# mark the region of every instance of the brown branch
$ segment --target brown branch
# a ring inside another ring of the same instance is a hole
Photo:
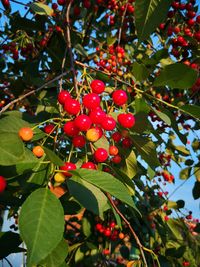
[[[8,109],[9,107],[22,100],[29,96],[34,94],[38,92],[42,89],[54,82],[58,80],[62,77],[64,76],[72,70],[70,70],[61,74],[49,81],[44,84],[40,87],[36,89],[32,90],[29,92],[21,96],[16,99],[15,99],[2,108],[1,112],[0,110],[0,115]]]
[[[124,222],[125,222],[133,236],[139,248],[144,264],[145,267],[148,267],[145,255],[143,249],[144,248],[139,239],[137,235],[132,227],[130,223],[125,217],[119,210],[115,204],[110,194],[108,193],[106,193],[107,197],[110,202],[112,206],[120,217],[121,217]]]
[[[74,88],[76,92],[77,96],[78,94],[78,86],[76,75],[76,71],[74,65],[74,59],[73,55],[71,42],[70,27],[70,12],[71,6],[73,2],[73,0],[70,0],[68,6],[67,5],[66,18],[67,27],[66,30],[66,38],[67,48],[69,53],[71,69],[73,74],[73,78]]]

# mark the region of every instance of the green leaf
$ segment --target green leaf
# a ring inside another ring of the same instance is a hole
[[[138,98],[136,98],[135,101],[135,107],[136,113],[140,113],[141,112],[146,113],[148,114],[150,110],[150,108],[148,104],[146,102],[144,98],[140,97]]]
[[[146,113],[142,112],[135,114],[135,124],[131,129],[131,131],[139,133],[143,133],[144,132],[148,129],[149,123],[149,121],[147,116],[149,116]]]
[[[78,53],[82,56],[87,57],[88,57],[88,55],[84,48],[83,48],[81,44],[76,44],[74,48],[77,52]]]
[[[166,66],[163,70],[161,70],[160,74],[155,80],[153,84],[153,85],[157,87],[162,86],[168,86],[172,88],[172,89],[176,88],[177,89],[188,89],[192,87],[195,82],[197,78],[197,73],[195,70],[188,66],[182,63],[174,63],[176,64],[171,64]]]
[[[194,174],[196,178],[197,181],[200,182],[200,167],[194,167]]]
[[[136,149],[141,156],[143,160],[144,160],[150,165],[152,169],[154,169],[161,164],[159,162],[158,160],[156,151],[154,143],[149,139],[150,138],[135,135],[131,135],[131,139]]]
[[[192,192],[194,200],[195,199],[196,200],[200,198],[200,182],[196,181],[193,188]]]
[[[147,79],[149,75],[150,74],[148,70],[145,66],[145,65],[137,63],[138,62],[134,62],[132,66],[132,70],[133,74],[136,79],[136,81],[142,82],[143,81]]]
[[[174,149],[176,149],[181,155],[185,156],[189,156],[190,155],[190,151],[185,148],[185,146],[178,145],[178,146],[173,145]]]
[[[28,250],[27,261],[27,266],[31,266],[38,263],[45,258],[54,250],[59,243],[61,241],[64,229],[64,214],[63,209],[60,202],[53,193],[52,193],[47,189],[42,188],[33,192],[26,200],[22,206],[19,218],[19,226],[20,234],[26,245]]]
[[[97,148],[103,148],[107,150],[108,152],[110,144],[109,143],[107,138],[103,135],[98,141],[94,142],[94,146]]]
[[[52,16],[53,12],[54,13],[53,9],[48,6],[48,5],[41,3],[32,3],[31,2],[30,7],[36,14],[41,15],[45,15]]]
[[[0,130],[0,165],[7,166],[14,165],[18,162],[24,158],[24,145],[22,141],[16,133],[9,133],[1,132]]]
[[[166,1],[160,0],[136,0],[135,5],[135,18],[136,28],[138,36],[139,42],[143,41],[148,38],[150,34],[154,31],[159,24],[164,21],[167,15],[167,10],[168,12],[172,0],[164,0]]]
[[[200,119],[200,106],[194,105],[183,105],[185,106],[181,106],[180,109],[181,111],[185,112],[195,118]]]
[[[136,175],[138,170],[137,163],[136,155],[135,155],[134,151],[130,151],[132,152],[128,155],[129,156],[125,158],[125,165],[122,169],[123,172],[131,179]]]
[[[43,147],[43,148],[48,159],[53,163],[59,166],[63,166],[64,164],[64,163],[53,151],[45,147]]]
[[[85,216],[82,220],[82,229],[85,236],[88,237],[91,235],[91,225],[89,221]]]
[[[109,208],[107,199],[106,197],[101,190],[94,185],[82,179],[81,179],[77,176],[73,175],[67,182],[70,194],[82,205],[87,209],[98,215],[102,218],[103,218],[103,212],[107,210]]]
[[[12,253],[16,253],[25,251],[25,249],[21,248],[19,248],[19,246],[22,242],[21,238],[20,238],[19,234],[9,231],[7,232],[1,232],[0,235],[0,260],[6,257],[10,254]]]
[[[160,111],[153,108],[151,108],[153,112],[167,124],[167,125],[171,126],[171,121],[170,117],[166,114]]]
[[[67,257],[68,253],[68,246],[67,242],[63,239],[56,247],[56,248],[39,264],[45,267],[53,267],[58,266],[58,267],[64,262],[66,257]]]
[[[179,174],[179,178],[182,180],[185,180],[189,178],[190,176],[191,171],[191,167],[187,167],[183,169],[182,169]]]
[[[80,170],[73,171],[73,174],[100,188],[102,190],[109,193],[123,202],[136,209],[134,202],[131,197],[128,190],[125,185],[110,174],[100,171],[93,170],[79,169]]]

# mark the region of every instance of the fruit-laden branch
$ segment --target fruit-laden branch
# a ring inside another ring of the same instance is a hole
[[[66,21],[67,25],[65,37],[66,37],[66,41],[69,54],[70,60],[71,70],[73,74],[73,78],[74,88],[76,92],[76,95],[78,95],[78,84],[76,76],[76,72],[74,64],[74,59],[73,55],[71,42],[70,27],[70,12],[71,6],[73,2],[73,0],[71,0],[68,5],[67,7],[66,16]]]
[[[34,94],[38,92],[47,86],[48,86],[54,82],[60,79],[64,76],[68,74],[71,70],[68,71],[63,73],[57,76],[51,80],[47,82],[40,87],[36,89],[32,90],[25,94],[21,96],[16,99],[15,99],[2,108],[1,112],[0,110],[0,115],[4,112],[10,107],[16,103],[24,99],[29,96]]]
[[[139,248],[144,264],[145,267],[148,267],[145,255],[143,250],[143,246],[140,241],[137,235],[132,227],[130,223],[125,217],[119,210],[115,204],[110,194],[108,193],[106,193],[107,197],[110,202],[112,206],[120,217],[121,217],[124,222],[125,222],[134,238]]]

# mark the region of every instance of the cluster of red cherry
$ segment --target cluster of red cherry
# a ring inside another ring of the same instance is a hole
[[[122,239],[120,240],[124,239],[125,236],[124,233],[120,232],[119,230],[119,226],[113,221],[112,221],[106,226],[105,226],[101,223],[97,223],[95,226],[96,231],[100,234],[107,238],[108,238],[113,241],[116,241],[118,239]],[[99,238],[99,241],[101,241],[101,238]]]
[[[108,138],[109,138],[114,130],[112,137],[115,142],[118,142],[122,140],[122,136],[116,129],[118,121],[120,127],[128,129],[132,128],[135,123],[135,117],[130,113],[120,113],[117,117],[117,122],[111,115],[106,113],[101,107],[100,105],[103,98],[101,95],[105,90],[105,84],[99,80],[93,80],[90,85],[91,92],[84,94],[82,98],[78,100],[73,98],[68,91],[62,90],[58,95],[58,102],[62,105],[64,110],[67,114],[68,119],[63,128],[64,133],[70,138],[74,147],[80,149],[86,145],[86,141],[95,142],[99,140],[103,135]],[[117,163],[122,160],[118,154],[118,148],[110,144],[109,151],[100,147],[93,151],[93,161],[83,163],[82,168],[96,169],[95,163],[100,163],[104,162],[111,156],[113,162]],[[117,89],[112,94],[112,100],[114,105],[120,107],[127,103],[128,97],[127,93],[123,90]],[[67,171],[76,169],[76,165],[71,162],[66,162],[65,165],[60,168],[65,176],[72,176]],[[54,125],[46,125],[44,129],[45,133],[50,133],[53,129]],[[127,138],[122,141],[127,146]]]

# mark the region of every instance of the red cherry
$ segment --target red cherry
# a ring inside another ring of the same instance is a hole
[[[97,94],[93,93],[90,93],[86,95],[83,98],[83,104],[86,108],[90,109],[94,109],[98,107],[99,107],[100,103],[100,101],[101,101],[99,96]]]
[[[102,128],[107,131],[111,131],[115,129],[116,125],[116,122],[112,116],[107,115],[104,119],[101,124]]]
[[[106,228],[103,233],[104,235],[104,236],[108,237],[111,236],[111,229],[110,228]]]
[[[56,3],[52,3],[52,9],[55,10],[59,7],[58,6]]]
[[[65,124],[63,129],[66,135],[73,137],[73,136],[78,135],[79,131],[79,130],[76,126],[74,121],[70,121]]]
[[[164,218],[165,221],[168,221],[169,219],[168,215],[167,217],[166,215]]]
[[[189,266],[190,266],[190,262],[186,261],[185,261],[181,264],[186,267]]]
[[[120,163],[122,159],[120,155],[115,155],[111,160],[113,163],[118,164]]]
[[[76,165],[74,163],[66,162],[65,165],[60,167],[60,170],[66,171],[62,173],[64,174],[64,175],[68,177],[71,177],[73,175],[71,174],[67,171],[74,170],[76,169]]]
[[[110,225],[111,228],[114,228],[116,225],[117,224],[113,221],[111,221],[109,225]],[[118,232],[117,231],[117,233],[118,233]]]
[[[132,142],[130,138],[129,137],[125,137],[122,141],[122,146],[125,148],[130,148],[132,146]]]
[[[117,143],[121,141],[122,137],[122,135],[118,132],[114,132],[112,135],[112,139]]]
[[[62,6],[66,4],[66,0],[57,0],[57,3]]]
[[[98,222],[95,226],[95,228],[98,232],[99,231],[103,228],[103,225],[99,223]]]
[[[91,110],[91,113],[90,111],[89,116],[92,121],[92,123],[97,124],[101,124],[106,116],[106,113],[99,107],[95,108],[97,109]]]
[[[120,125],[124,127],[125,128],[132,128],[134,126],[135,122],[135,117],[130,113],[126,113],[128,114],[119,114],[117,118]]]
[[[72,142],[75,148],[76,147],[81,148],[85,146],[86,142],[85,137],[82,135],[76,135],[78,136],[74,136],[72,140]]]
[[[88,116],[84,114],[80,115],[75,119],[75,124],[78,129],[82,131],[87,131],[91,126],[92,122],[89,116]]]
[[[186,15],[187,17],[192,19],[193,18],[197,15],[196,14],[194,11],[188,11]]]
[[[55,126],[53,124],[49,124],[44,127],[44,131],[47,135],[48,134],[52,133]]]
[[[118,90],[114,91],[112,95],[113,101],[115,104],[121,106],[127,102],[128,98],[127,93],[123,90]]]
[[[0,176],[0,193],[4,192],[5,188],[6,188],[7,183],[4,177],[2,176]]]
[[[5,9],[9,9],[10,7],[10,1],[8,0],[3,0],[1,1],[3,6],[4,6]]]
[[[94,156],[95,160],[98,162],[105,162],[107,160],[108,156],[108,154],[106,150],[102,148],[99,148],[95,151]]]
[[[113,156],[116,156],[117,155],[119,151],[117,147],[113,145],[114,146],[110,146],[109,149],[109,154]]]
[[[103,92],[104,92],[105,88],[105,84],[100,80],[93,80],[90,85],[91,88],[93,93],[100,94]]]
[[[199,14],[196,18],[196,22],[199,23],[200,23],[200,16]]]
[[[70,93],[67,91],[63,90],[59,92],[58,97],[58,102],[63,105],[65,104],[66,100],[71,99]]]
[[[90,169],[96,170],[96,165],[92,162],[86,162],[82,164],[81,168]]]
[[[83,6],[87,9],[89,9],[91,6],[91,2],[88,0],[83,0]]]
[[[71,115],[77,115],[80,111],[81,108],[80,105],[79,101],[74,99],[68,99],[67,103],[66,101],[64,105],[64,110]]]
[[[79,7],[77,6],[75,6],[74,9],[74,15],[78,17],[80,15],[81,11]]]

